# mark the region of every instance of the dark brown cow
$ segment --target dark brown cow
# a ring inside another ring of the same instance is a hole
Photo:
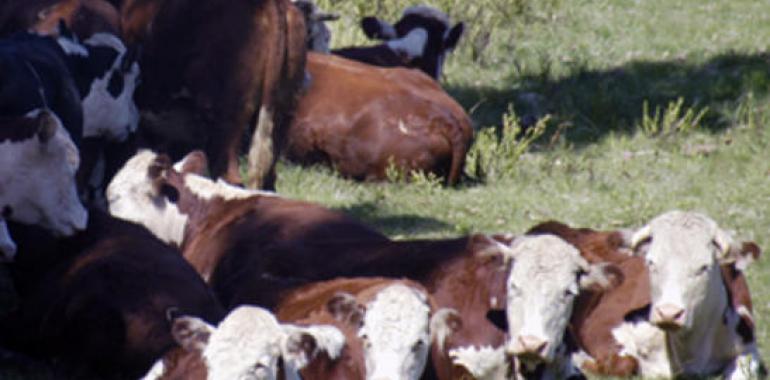
[[[113,218],[96,210],[91,210],[87,230],[70,238],[57,240],[36,228],[18,225],[9,226],[19,248],[17,260],[10,268],[21,304],[0,323],[0,335],[3,347],[31,355],[59,359],[66,374],[83,377],[136,378],[145,373],[155,360],[175,344],[169,331],[170,317],[178,313],[196,315],[215,323],[223,316],[223,312],[210,290],[178,252],[164,244],[142,227]]]
[[[280,302],[280,291],[304,283],[342,277],[369,276],[406,277],[420,282],[434,298],[437,307],[455,309],[458,317],[449,323],[456,330],[436,342],[432,350],[435,372],[441,379],[460,378],[451,374],[462,369],[452,363],[472,364],[476,356],[485,356],[488,362],[498,360],[487,367],[505,366],[501,346],[505,335],[487,318],[504,310],[506,268],[500,245],[508,243],[503,238],[475,235],[455,239],[395,242],[366,226],[342,214],[312,204],[284,199],[273,195],[250,192],[221,183],[214,183],[193,173],[204,168],[201,154],[192,154],[183,162],[171,169],[168,160],[149,152],[142,152],[127,163],[107,190],[112,214],[144,224],[163,239],[181,245],[185,256],[209,282],[227,307],[243,304],[256,304],[271,308]],[[476,352],[486,347],[488,351]]]
[[[287,156],[292,160],[306,164],[319,163],[330,164],[345,176],[361,180],[385,179],[388,168],[392,166],[404,172],[415,171],[431,172],[446,177],[446,184],[455,184],[460,178],[464,167],[465,157],[473,137],[472,123],[460,105],[444,92],[437,83],[419,71],[396,68],[380,68],[329,55],[308,53],[307,69],[311,76],[311,85],[299,101],[296,114],[288,135]]]
[[[584,258],[591,263],[611,262],[621,270],[624,280],[615,288],[600,292],[590,292],[581,294],[577,301],[570,323],[570,330],[579,348],[585,351],[592,358],[581,365],[583,369],[593,373],[606,376],[628,376],[640,374],[639,364],[635,358],[621,354],[622,346],[617,340],[614,330],[625,322],[647,318],[651,301],[648,268],[641,258],[630,256],[629,245],[630,237],[628,231],[597,231],[586,228],[573,228],[559,222],[550,221],[533,227],[527,234],[552,234],[560,237],[576,247]],[[736,269],[734,264],[726,264],[721,267],[723,281],[728,292],[731,306],[741,318],[736,328],[746,344],[754,341],[754,330],[751,300],[746,279],[742,272]],[[759,254],[759,248],[752,243],[744,243],[743,250]]]
[[[209,1],[187,0],[159,0],[158,4],[139,1],[123,5],[123,18],[129,33],[149,33],[142,37],[132,36],[131,40],[143,40],[143,86],[138,90],[137,99],[143,111],[143,130],[150,136],[161,136],[159,145],[176,146],[180,142],[167,140],[194,137],[193,145],[205,149],[212,160],[211,174],[237,184],[242,183],[237,163],[245,140],[251,141],[247,185],[251,187],[273,189],[275,179],[274,166],[286,132],[297,93],[304,79],[305,43],[306,33],[302,14],[286,0],[223,0]],[[186,120],[182,131],[164,132],[178,122],[179,116]]]
[[[63,20],[76,35],[83,39],[87,38],[96,33],[102,32],[116,35],[120,35],[120,18],[117,10],[109,3],[103,0],[27,0],[23,1],[7,1],[4,5],[0,5],[0,35],[7,35],[19,31],[33,31],[40,34],[51,35],[57,34],[58,23]]]

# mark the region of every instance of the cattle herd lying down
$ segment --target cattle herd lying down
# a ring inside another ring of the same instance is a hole
[[[439,86],[443,62],[462,36],[464,23],[451,24],[446,14],[426,6],[408,7],[394,24],[371,16],[360,21],[365,35],[382,43],[331,50],[327,22],[337,18],[305,0],[37,0],[0,3],[0,255],[19,301],[0,315],[0,372],[33,364],[58,378],[181,379],[563,379],[589,375],[659,377],[720,375],[733,380],[767,376],[757,348],[751,298],[744,271],[761,253],[754,242],[740,242],[708,216],[690,211],[667,211],[640,227],[601,232],[548,220],[519,234],[474,234],[445,239],[392,240],[372,226],[321,205],[283,197],[273,192],[277,155],[305,164],[328,163],[347,178],[382,181],[390,169],[436,173],[450,185],[459,182],[474,130],[466,111]],[[237,161],[247,154],[246,180],[242,181]]]

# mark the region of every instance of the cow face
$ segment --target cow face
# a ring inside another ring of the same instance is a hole
[[[555,360],[557,349],[561,344],[571,315],[574,301],[581,289],[592,287],[609,286],[619,282],[620,272],[616,267],[605,265],[589,265],[581,256],[576,248],[557,237],[551,235],[524,236],[514,242],[509,255],[514,261],[507,282],[507,315],[509,331],[509,339],[506,349],[509,355],[515,355],[527,369],[532,369],[541,362],[550,363]]]
[[[3,256],[0,256],[0,261],[4,261],[8,262],[12,261],[15,256],[17,247],[15,243],[12,239],[8,230],[5,220],[2,218],[0,218],[0,254]]]
[[[425,294],[411,287],[399,283],[382,289],[376,295],[366,306],[362,305],[350,294],[340,293],[330,300],[327,306],[332,315],[338,320],[353,325],[362,343],[366,369],[366,379],[374,380],[383,379],[418,379],[422,373],[426,364],[430,341],[430,308]]]
[[[436,79],[440,78],[443,64],[446,54],[455,48],[464,29],[464,23],[459,23],[452,27],[446,14],[434,8],[426,6],[413,6],[404,10],[402,18],[394,25],[388,23],[375,17],[367,17],[362,20],[361,25],[366,35],[370,38],[385,40],[388,46],[397,54],[407,59],[411,66],[419,68]]]
[[[110,213],[116,217],[144,225],[160,239],[170,244],[181,246],[184,236],[184,232],[187,225],[188,217],[182,214],[177,205],[171,201],[178,197],[178,191],[166,185],[163,180],[169,171],[173,170],[169,158],[144,149],[138,153],[127,162],[115,176],[109,185],[106,192]]]
[[[84,125],[83,129],[84,137],[103,137],[109,140],[121,142],[126,140],[130,134],[137,129],[139,118],[139,113],[133,98],[139,76],[139,67],[134,50],[129,51],[117,36],[105,33],[97,33],[83,43],[88,52],[88,58],[81,71],[75,74],[82,99],[84,115]]]
[[[181,347],[193,355],[200,355],[203,362],[204,378],[211,380],[247,379],[252,380],[277,380],[282,371],[287,378],[297,378],[299,370],[321,352],[326,352],[329,357],[337,358],[344,345],[344,336],[335,328],[327,326],[316,326],[304,327],[279,324],[273,315],[264,309],[248,306],[242,306],[233,310],[218,326],[214,327],[195,317],[180,317],[175,320],[172,327],[172,334]],[[160,368],[156,365],[152,371],[155,377],[163,377],[164,372],[184,372],[177,368]]]
[[[0,207],[3,211],[4,218],[22,223],[39,225],[60,236],[68,236],[87,227],[87,212],[78,199],[74,176],[79,164],[79,157],[77,149],[59,120],[50,110],[37,109],[20,118],[0,118],[0,179]]]
[[[657,217],[632,235],[632,245],[636,254],[645,257],[650,277],[651,297],[652,302],[650,321],[660,327],[670,331],[692,328],[699,315],[712,315],[711,311],[721,312],[727,304],[727,296],[721,276],[719,265],[734,262],[737,268],[744,269],[759,253],[755,250],[744,250],[734,242],[728,233],[718,227],[716,223],[705,215],[691,212],[671,211]]]

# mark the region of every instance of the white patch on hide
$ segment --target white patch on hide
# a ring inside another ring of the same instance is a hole
[[[249,190],[236,186],[230,184],[220,179],[215,182],[209,179],[192,173],[187,173],[184,177],[185,186],[192,192],[205,201],[208,201],[214,198],[221,198],[225,200],[231,200],[244,199],[257,196],[264,196],[279,197],[276,193],[268,191],[253,190]]]
[[[479,348],[472,346],[467,346],[450,350],[449,355],[452,359],[453,364],[464,367],[476,380],[496,380],[505,379],[509,369],[505,356],[503,347],[492,348],[491,346],[486,346]]]
[[[125,140],[129,134],[137,129],[139,120],[139,112],[134,102],[133,97],[139,73],[139,63],[133,62],[128,72],[124,73],[119,69],[127,52],[126,48],[119,38],[111,34],[105,33],[96,33],[83,43],[90,46],[108,47],[119,53],[110,67],[105,73],[103,77],[97,78],[92,82],[88,94],[83,100],[83,137],[104,137],[109,140],[119,142]],[[117,98],[108,92],[108,86],[113,75],[122,75],[123,88]]]
[[[409,59],[414,59],[423,56],[426,45],[428,41],[428,32],[423,28],[413,28],[408,34],[401,38],[397,39],[392,39],[385,44],[398,55],[407,57]]]
[[[163,358],[157,360],[147,373],[139,380],[155,380],[159,379],[164,375],[166,371]]]
[[[65,37],[56,37],[56,41],[65,53],[67,55],[76,55],[84,57],[88,57],[89,53],[85,47],[76,41]]]
[[[671,378],[673,374],[669,361],[665,340],[665,334],[662,330],[646,321],[638,322],[625,322],[612,330],[612,334],[614,338],[622,347],[620,354],[632,357],[636,359],[639,365],[639,373],[641,377],[648,378]]]
[[[259,115],[252,139],[248,155],[247,184],[249,188],[256,189],[263,183],[265,178],[268,174],[273,161],[273,130],[275,126],[273,121],[272,112],[263,106],[260,109]]]

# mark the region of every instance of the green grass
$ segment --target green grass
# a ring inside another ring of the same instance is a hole
[[[465,21],[468,28],[459,48],[447,62],[442,84],[469,112],[481,133],[472,154],[488,158],[480,162],[485,175],[480,179],[472,158],[466,170],[473,178],[456,188],[444,189],[429,181],[389,184],[360,184],[341,179],[325,168],[301,168],[283,164],[277,190],[288,196],[316,201],[348,212],[399,238],[451,236],[474,231],[520,233],[541,220],[556,219],[575,225],[604,229],[639,226],[659,213],[675,208],[706,212],[741,239],[752,239],[765,249],[770,249],[770,154],[770,53],[770,1],[628,0],[473,1],[439,0],[428,2],[448,10],[453,20]],[[385,14],[394,21],[401,8],[416,1],[319,0],[323,7],[349,14],[334,25],[333,46],[367,43],[356,24],[360,15]],[[753,294],[760,348],[766,357],[770,349],[770,259],[764,258],[749,269],[748,276]],[[511,104],[520,117],[539,118],[549,115],[547,132],[521,156],[500,146],[512,143],[511,133],[503,133],[502,120]]]

